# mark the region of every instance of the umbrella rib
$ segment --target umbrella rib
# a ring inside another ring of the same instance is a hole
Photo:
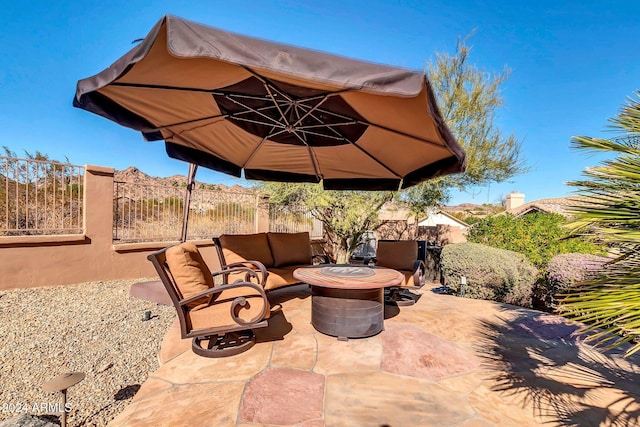
[[[154,130],[159,130],[166,129],[171,127],[194,123],[208,120],[219,119],[224,119],[230,116],[228,115],[230,114],[221,114],[219,115],[209,116],[205,117],[178,122],[166,125],[157,126]]]
[[[447,148],[444,146],[436,142],[420,137],[413,135],[381,125],[361,120],[356,121],[361,124],[378,128],[395,134],[409,138],[431,145],[435,146],[439,148]]]
[[[308,153],[309,151],[309,158],[311,163],[313,167],[315,176],[319,179],[323,179],[319,172],[318,168],[319,168],[315,159],[314,152],[312,148],[304,138],[295,131],[291,133],[293,133],[307,148]]]
[[[224,95],[224,93],[215,90],[200,88],[183,87],[179,87],[164,85],[143,84],[139,83],[114,82],[110,84],[110,86],[131,87],[147,89],[159,89],[181,91],[197,92],[201,92],[208,93],[214,95]]]
[[[394,175],[398,178],[402,178],[400,177],[402,176],[383,163],[364,149],[354,142],[346,138],[344,138],[348,141],[355,147],[375,162]]]
[[[393,170],[388,166],[379,160],[374,156],[361,147],[353,141],[343,135],[342,133],[330,126],[325,125],[325,127],[337,136],[332,136],[324,134],[320,134],[319,136],[345,141],[355,147],[368,157],[378,164],[386,170],[398,178],[402,176]],[[353,122],[348,124],[368,124],[360,120],[355,120],[351,117],[339,114],[326,110],[318,108],[317,111],[323,112],[329,114],[352,121]],[[322,121],[313,115],[310,115],[320,123],[322,123]],[[302,130],[305,132],[311,134],[316,134],[311,132]]]
[[[282,91],[278,89],[277,85],[273,84],[270,79],[266,78],[249,67],[243,66],[244,69],[264,84],[265,83],[269,84],[273,88],[284,96],[289,100],[292,101],[291,97],[287,93]],[[339,95],[343,93],[350,92],[355,90],[359,90],[359,88],[348,88],[346,89],[342,89],[337,91],[314,95],[307,97],[302,97],[297,100],[299,101],[306,102],[328,96],[332,96]]]
[[[252,107],[242,103],[226,95],[225,94],[225,98],[238,105],[265,118],[266,119],[272,121],[272,124],[277,124],[282,125],[281,123],[274,119],[264,114],[260,111]],[[272,108],[270,105],[268,108]]]
[[[307,145],[307,149],[309,153],[309,157],[314,170],[315,175],[319,180],[323,179],[319,171],[319,166],[315,158],[315,153],[312,148],[311,146]]]
[[[324,95],[320,101],[315,106],[311,107],[309,111],[308,111],[293,124],[294,127],[298,126],[304,119],[310,115],[316,110],[325,102],[326,102],[330,95]],[[306,99],[305,102],[309,102]],[[305,105],[306,107],[306,104],[302,104]]]
[[[283,112],[278,101],[272,92],[269,84],[263,81],[263,85],[276,108],[280,114],[282,121],[286,127],[290,126],[290,125]]]
[[[336,139],[346,141],[350,144],[355,147],[375,162],[394,175],[399,178],[402,176],[393,170],[388,166],[379,160],[357,144],[357,143],[346,137],[342,133],[330,126],[325,126],[330,130],[338,136],[332,137],[333,136],[322,134],[323,137]],[[352,118],[345,116],[335,114],[336,116],[340,116],[349,119],[353,120]],[[351,124],[361,123],[362,125],[361,121],[356,120]],[[312,115],[316,120],[320,121],[319,119]],[[308,131],[304,131],[308,133],[312,133]]]
[[[232,119],[251,123],[268,126],[273,126],[271,127],[285,129],[286,127],[281,123],[277,122],[273,123],[263,122],[242,117],[233,116]]]
[[[296,132],[298,131],[304,134],[314,135],[336,140],[345,141],[351,143],[351,141],[338,133],[337,135],[330,135],[317,132],[314,132],[302,129],[297,129]]]
[[[330,128],[334,126],[346,126],[359,124],[358,122],[354,120],[355,121],[345,122],[329,123],[313,125],[300,126],[296,129],[302,130],[320,128],[325,127]]]
[[[183,121],[161,126],[157,126],[154,130],[159,130],[181,125],[193,123],[220,118],[223,119],[231,118],[248,121],[248,119],[244,119],[237,116],[243,114],[248,114],[250,111],[240,111],[240,112],[208,116],[201,118]],[[271,105],[267,107],[263,107],[259,109],[260,111],[272,108]],[[256,122],[254,123],[261,124],[269,124],[274,125],[270,123],[266,123]]]
[[[257,152],[263,144],[267,138],[267,136],[265,136],[251,153],[248,157],[246,161],[242,164],[242,169],[245,169],[247,164],[251,161]]]

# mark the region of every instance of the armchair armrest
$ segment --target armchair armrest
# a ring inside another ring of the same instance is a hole
[[[414,285],[418,287],[423,287],[425,279],[426,267],[424,261],[420,260],[416,260],[414,263],[414,267],[413,272],[414,270],[413,281]]]
[[[237,288],[245,288],[249,291],[257,293],[263,299],[264,310],[253,318],[247,321],[240,318],[236,313],[236,306],[244,307],[246,304],[246,298],[243,296],[239,296],[234,299],[230,309],[230,316],[237,324],[242,325],[252,324],[264,319],[269,309],[269,302],[262,286],[249,282],[236,281],[232,283],[219,285],[179,301],[179,305],[185,312],[189,310],[187,304],[201,299],[204,297],[209,297],[208,305],[215,304],[215,300],[219,294],[226,290]]]
[[[248,260],[229,264],[222,266],[224,270],[219,272],[224,275],[224,282],[227,283],[229,275],[234,272],[237,268],[241,269],[246,269],[251,270],[256,274],[255,278],[258,280],[260,285],[264,288],[269,273],[265,267],[261,262],[253,260]]]

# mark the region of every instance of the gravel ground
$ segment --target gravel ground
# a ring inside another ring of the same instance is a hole
[[[86,378],[68,391],[67,402],[71,409],[67,417],[68,424],[75,426],[104,426],[126,407],[139,387],[158,366],[157,356],[163,338],[175,316],[174,308],[130,297],[129,290],[131,284],[145,279],[94,282],[75,285],[0,291],[0,416],[0,421],[25,413],[41,417],[48,413],[43,406],[60,402],[61,395],[43,392],[41,385],[56,376],[69,372],[85,372]],[[145,311],[151,311],[153,317],[148,321],[142,321]],[[44,418],[58,420],[49,416]]]

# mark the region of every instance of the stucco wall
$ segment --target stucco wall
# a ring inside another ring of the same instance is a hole
[[[438,245],[443,246],[447,244],[467,242],[465,229],[464,231],[461,227],[444,225],[438,225],[434,227],[419,227],[417,240],[425,240],[429,242],[434,242]]]
[[[4,289],[71,284],[93,281],[119,279],[131,279],[147,277],[156,277],[155,271],[146,257],[149,253],[178,242],[159,242],[140,244],[112,245],[113,206],[113,182],[114,168],[86,165],[84,179],[84,234],[59,236],[20,236],[0,237],[0,289]],[[215,249],[211,241],[197,241],[203,256],[211,269],[219,268]]]

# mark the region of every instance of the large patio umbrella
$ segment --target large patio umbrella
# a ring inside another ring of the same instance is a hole
[[[446,126],[436,104],[433,92],[424,73],[366,62],[234,34],[167,15],[158,22],[141,42],[108,68],[96,75],[78,82],[74,105],[141,132],[146,140],[164,140],[167,154],[171,157],[239,177],[250,179],[289,182],[321,182],[325,189],[392,190],[411,186],[431,178],[464,170],[465,154]]]

